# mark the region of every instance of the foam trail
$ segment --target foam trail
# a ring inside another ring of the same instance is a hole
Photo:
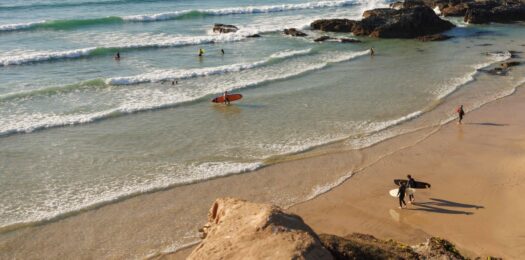
[[[50,61],[82,58],[108,54],[120,50],[155,48],[164,48],[213,43],[226,42],[232,42],[244,40],[250,34],[240,33],[235,34],[227,34],[203,36],[197,36],[193,37],[189,36],[171,37],[165,37],[148,41],[126,44],[118,46],[98,47],[93,47],[63,51],[46,51],[28,52],[27,54],[23,54],[0,56],[0,66],[19,65],[33,63]]]
[[[206,16],[218,16],[244,14],[268,13],[312,9],[342,7],[355,4],[355,0],[339,0],[337,1],[324,1],[295,4],[270,5],[264,6],[255,6],[237,7],[217,9],[208,9],[186,10],[153,14],[134,15],[119,17],[114,16],[88,19],[56,20],[47,20],[34,22],[0,25],[0,32],[4,32],[25,30],[46,29],[57,30],[72,29],[84,26],[114,24],[128,22],[152,22],[182,19],[188,19]]]
[[[190,10],[144,15],[135,15],[122,17],[126,21],[147,22],[169,20],[180,18],[191,13],[196,16],[201,15],[218,16],[240,14],[247,14],[268,13],[289,11],[311,9],[339,7],[355,4],[355,0],[343,0],[341,1],[325,1],[313,2],[298,4],[285,4],[279,5],[257,6],[238,7],[232,8],[214,9]]]
[[[334,55],[339,58],[329,60],[319,63],[302,66],[297,70],[275,75],[275,74],[264,75],[255,79],[239,82],[228,87],[228,89],[220,88],[190,90],[190,92],[177,93],[177,95],[167,95],[163,92],[159,92],[151,91],[147,88],[134,90],[136,92],[128,93],[129,100],[119,102],[118,106],[107,110],[80,114],[56,114],[50,113],[46,114],[33,112],[29,114],[15,115],[4,118],[2,124],[0,124],[0,136],[18,133],[27,133],[42,129],[56,127],[90,123],[96,121],[127,114],[169,107],[198,100],[212,94],[221,93],[225,90],[232,91],[247,88],[274,81],[281,80],[300,75],[304,73],[325,68],[331,64],[348,61],[361,56],[367,55],[369,51],[365,51]],[[162,75],[173,79],[174,75]],[[160,76],[152,75],[155,80]]]
[[[319,185],[313,188],[310,194],[306,197],[305,201],[308,201],[313,199],[339,186],[354,175],[355,174],[351,171],[347,173],[340,177],[336,180],[334,182],[323,185]]]
[[[230,73],[251,69],[264,65],[275,59],[284,59],[295,56],[307,54],[311,52],[311,49],[304,49],[306,50],[288,51],[273,54],[267,59],[251,63],[245,63],[221,66],[217,67],[183,70],[162,70],[130,77],[120,77],[107,79],[105,84],[112,85],[128,85],[144,83],[157,82],[168,80],[176,80],[207,76]]]
[[[479,70],[483,69],[497,62],[500,62],[511,58],[511,53],[507,51],[508,52],[503,52],[487,53],[487,55],[491,57],[491,61],[481,63],[472,66],[473,69],[474,70],[461,77],[453,78],[447,81],[443,86],[438,89],[437,94],[437,99],[442,99],[448,96],[453,93],[462,86],[467,84],[475,80],[475,76]]]

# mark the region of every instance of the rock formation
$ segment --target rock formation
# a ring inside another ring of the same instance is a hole
[[[425,243],[415,246],[410,246],[391,240],[382,240],[369,235],[355,233],[344,237],[344,238],[332,235],[316,235],[310,227],[306,225],[299,216],[287,213],[278,207],[267,204],[258,204],[231,198],[219,198],[214,203],[209,212],[207,224],[203,227],[202,232],[204,238],[188,257],[188,259],[283,259],[310,259],[314,260],[333,259],[442,259],[446,260],[459,259],[465,259],[450,242],[439,238],[432,237]]]
[[[451,38],[453,37],[441,34],[436,34],[432,35],[429,35],[421,36],[417,38],[418,40],[426,42],[427,41],[443,41]]]
[[[280,208],[267,204],[257,204],[231,198],[219,198],[214,203],[208,214],[208,223],[202,228],[204,239],[194,250],[187,259],[299,259],[332,259],[331,253],[322,246],[318,237],[309,226],[307,226],[299,216],[283,212]]]
[[[316,20],[310,25],[313,29],[336,32],[350,32],[358,36],[369,36],[381,38],[413,38],[426,35],[441,33],[454,27],[452,23],[439,18],[432,9],[424,5],[417,5],[410,8],[403,8],[398,10],[390,8],[382,8],[365,11],[361,21],[357,21],[345,19]]]
[[[291,29],[286,29],[284,30],[284,34],[287,35],[298,37],[303,37],[307,36],[307,34],[298,30],[295,28],[289,28]]]
[[[239,28],[233,25],[221,24],[215,24],[213,28],[213,32],[224,33],[229,33],[238,31]]]

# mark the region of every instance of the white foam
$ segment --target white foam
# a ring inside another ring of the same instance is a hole
[[[55,183],[50,183],[46,189],[54,192],[46,192],[30,207],[26,205],[20,206],[4,204],[0,204],[0,212],[2,212],[2,216],[16,216],[16,219],[10,219],[4,218],[0,220],[0,227],[5,228],[11,226],[17,226],[25,224],[46,222],[87,209],[114,202],[125,198],[171,187],[175,185],[180,185],[194,183],[212,178],[251,171],[253,171],[264,165],[259,162],[245,163],[233,162],[204,162],[206,163],[195,164],[185,167],[179,165],[168,168],[172,171],[177,171],[185,174],[183,179],[173,178],[173,174],[163,174],[151,179],[147,179],[139,177],[129,177],[124,180],[120,179],[111,181],[103,185],[88,187],[82,187],[82,192],[78,192],[78,186],[58,185]]]
[[[46,23],[46,21],[39,21],[37,22],[20,23],[12,24],[8,24],[0,25],[0,32],[2,31],[6,32],[9,31],[13,31],[27,29],[33,27],[33,26]]]
[[[26,53],[15,55],[5,55],[0,56],[0,66],[18,65],[36,62],[48,61],[58,59],[71,59],[89,56],[91,52],[97,48],[85,48],[83,49],[79,49],[67,51],[58,51],[54,52],[44,51],[27,51]]]
[[[511,58],[511,53],[507,51],[508,52],[500,52],[488,53],[486,54],[492,58],[488,61],[473,65],[472,68],[473,70],[460,77],[448,79],[443,83],[441,87],[437,88],[435,92],[437,96],[437,99],[442,99],[448,96],[453,93],[462,86],[463,86],[475,80],[475,76],[479,70],[487,67],[497,62],[500,62]]]
[[[160,70],[135,76],[110,78],[106,80],[106,84],[115,85],[127,85],[143,83],[158,82],[168,80],[176,80],[207,76],[237,72],[258,67],[268,63],[272,59],[283,59],[299,55],[304,55],[310,53],[312,49],[304,49],[306,50],[286,51],[280,52],[273,54],[267,59],[251,63],[244,63],[228,65],[216,67],[203,68],[180,70]]]
[[[441,15],[441,12],[439,6],[436,6],[433,10],[436,14],[437,15]]]
[[[297,4],[268,5],[266,6],[253,6],[239,7],[216,9],[209,9],[189,10],[151,14],[126,16],[122,18],[127,21],[135,21],[139,22],[149,21],[147,22],[156,21],[171,20],[192,12],[196,12],[207,15],[222,15],[245,14],[267,13],[311,9],[326,8],[339,7],[354,4],[356,0],[343,0],[339,1],[326,1],[312,2]]]
[[[318,185],[314,187],[310,193],[306,198],[306,201],[311,200],[339,186],[347,180],[352,177],[354,173],[350,171],[337,179],[333,182],[322,185]]]

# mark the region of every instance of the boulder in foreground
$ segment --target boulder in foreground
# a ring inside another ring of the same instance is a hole
[[[299,216],[286,213],[278,207],[267,204],[258,204],[231,198],[219,198],[214,203],[208,214],[208,222],[202,230],[204,239],[194,250],[187,259],[333,259],[329,251],[322,246],[318,237],[309,226],[307,226]]]
[[[465,259],[450,242],[436,237],[431,238],[425,243],[415,246],[410,246],[391,240],[382,240],[369,235],[354,233],[343,238],[333,235],[317,235],[299,216],[288,213],[273,205],[253,203],[233,198],[219,198],[214,203],[209,212],[207,224],[203,227],[202,231],[204,238],[188,257],[189,260],[202,259],[274,259],[278,260],[301,259],[321,260],[326,259],[437,259],[449,260]]]

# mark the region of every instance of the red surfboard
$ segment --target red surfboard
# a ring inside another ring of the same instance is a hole
[[[242,97],[242,95],[240,94],[228,94],[227,97],[230,102],[241,99]],[[212,100],[212,102],[217,103],[224,103],[224,95],[220,95],[222,96],[217,97]]]

